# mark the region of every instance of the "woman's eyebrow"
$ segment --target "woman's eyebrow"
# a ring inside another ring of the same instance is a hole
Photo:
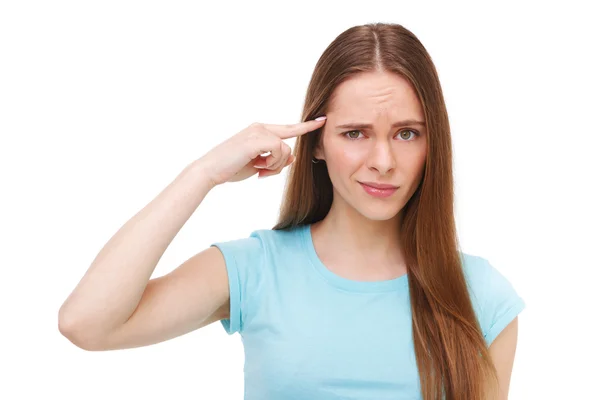
[[[337,125],[336,128],[353,129],[373,129],[373,125],[365,123],[349,123],[347,124]],[[419,121],[414,119],[405,120],[396,122],[391,127],[395,127],[411,125],[420,125],[425,127],[425,123],[423,121]]]

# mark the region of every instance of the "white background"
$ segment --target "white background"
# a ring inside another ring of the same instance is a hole
[[[588,3],[561,2],[561,6],[530,2],[482,4],[409,2],[268,3],[119,1],[3,1],[0,7],[0,64],[1,284],[0,398],[123,399],[242,399],[243,389],[243,349],[239,335],[228,336],[219,323],[154,346],[113,352],[85,352],[58,333],[57,311],[109,237],[166,186],[189,162],[253,122],[292,123],[300,121],[302,101],[315,63],[330,41],[349,27],[370,22],[397,22],[414,32],[429,51],[438,70],[450,116],[455,154],[456,214],[462,250],[488,258],[511,281],[528,306],[522,314],[510,399],[577,399],[598,396],[598,311],[599,177],[599,77],[597,14]],[[153,277],[163,275],[212,242],[247,237],[252,230],[270,228],[275,223],[287,169],[280,175],[263,180],[251,179],[214,188],[177,236],[157,266]]]

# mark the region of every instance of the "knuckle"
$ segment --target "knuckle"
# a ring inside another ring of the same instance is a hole
[[[267,164],[268,168],[274,170],[275,170],[279,167],[280,161],[280,159],[274,157],[270,159],[270,160]]]
[[[279,168],[282,162],[283,161],[279,158],[275,159],[272,163],[272,168],[275,169]]]

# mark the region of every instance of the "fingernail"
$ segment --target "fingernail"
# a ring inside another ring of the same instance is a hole
[[[317,118],[316,117],[315,121],[321,121],[326,119],[328,117],[324,116],[321,116]]]

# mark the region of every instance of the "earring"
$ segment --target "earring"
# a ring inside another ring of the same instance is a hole
[[[318,160],[313,157],[312,160],[313,163],[315,164],[319,163],[320,160]]]

